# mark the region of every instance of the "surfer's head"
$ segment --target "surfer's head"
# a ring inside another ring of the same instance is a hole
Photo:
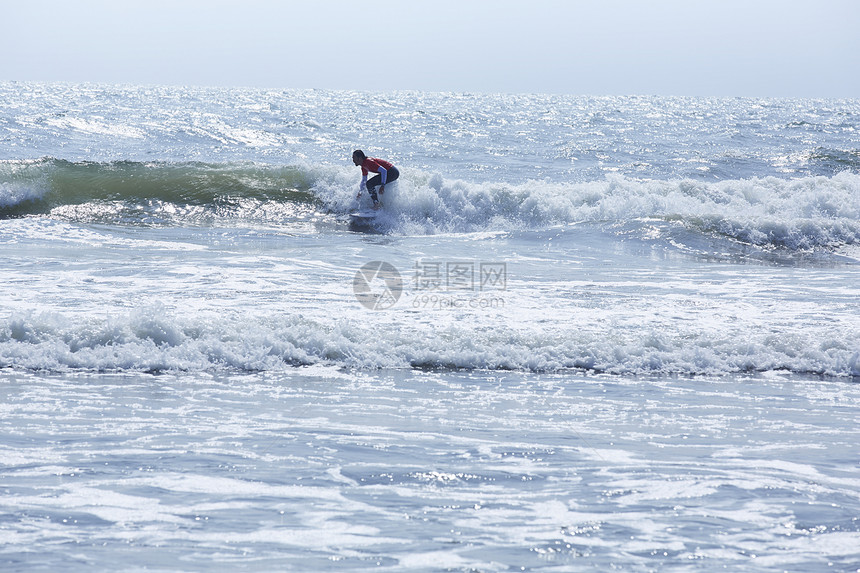
[[[352,158],[355,165],[360,165],[366,158],[366,156],[362,150],[355,150],[353,153]]]

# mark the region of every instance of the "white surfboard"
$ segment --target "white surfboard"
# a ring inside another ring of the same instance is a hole
[[[374,220],[379,214],[379,210],[375,210],[371,208],[366,208],[350,213],[350,220],[355,223],[368,223]]]
[[[378,210],[368,209],[364,209],[349,214],[352,221],[367,221],[372,220],[376,218],[378,214]]]

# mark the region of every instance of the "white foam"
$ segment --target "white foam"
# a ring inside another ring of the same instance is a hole
[[[711,329],[684,323],[665,329],[648,329],[648,322],[626,326],[597,322],[589,326],[565,325],[563,313],[555,323],[531,323],[502,313],[481,317],[484,328],[461,327],[456,315],[433,315],[435,322],[426,323],[421,313],[367,315],[362,324],[346,318],[284,314],[262,317],[251,315],[200,316],[176,314],[158,305],[108,317],[71,318],[60,312],[16,313],[0,321],[0,366],[40,370],[146,371],[234,369],[254,371],[280,369],[312,364],[358,368],[405,368],[427,366],[544,371],[583,368],[616,373],[663,373],[714,374],[754,370],[778,370],[846,376],[860,376],[860,333],[852,331],[850,325],[807,325],[805,330],[788,336],[774,336],[767,329],[737,333],[733,325],[716,322]]]
[[[844,172],[832,177],[812,177],[788,180],[771,177],[706,183],[689,180],[655,181],[628,179],[620,176],[588,183],[560,183],[529,181],[521,184],[477,183],[445,179],[438,174],[408,173],[392,185],[384,200],[389,219],[383,230],[405,234],[458,233],[535,229],[586,222],[626,222],[649,218],[678,222],[698,233],[721,236],[756,245],[774,245],[795,250],[853,244],[860,241],[860,175]],[[313,190],[335,212],[345,212],[354,208],[357,178],[344,169],[321,174]]]
[[[50,181],[47,172],[43,169],[48,160],[12,160],[0,161],[0,208],[10,207],[30,201],[35,201],[44,197],[50,190]]]

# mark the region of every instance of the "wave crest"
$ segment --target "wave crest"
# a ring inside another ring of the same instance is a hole
[[[7,216],[49,213],[52,209],[84,204],[130,203],[155,202],[216,208],[232,201],[248,200],[308,203],[314,199],[307,191],[310,186],[310,174],[305,170],[291,166],[277,167],[250,163],[226,164],[115,161],[110,163],[74,162],[51,158],[20,161],[0,161],[0,217]]]

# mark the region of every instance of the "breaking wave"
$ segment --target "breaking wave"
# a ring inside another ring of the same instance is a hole
[[[701,235],[724,238],[751,245],[798,250],[836,247],[860,243],[860,175],[847,171],[836,175],[785,179],[773,177],[707,182],[688,180],[635,180],[619,177],[580,183],[529,181],[518,184],[495,182],[475,183],[404,169],[405,175],[390,187],[383,200],[386,206],[376,225],[381,232],[399,234],[464,233],[480,231],[527,230],[584,223],[615,223],[650,219],[674,223]],[[340,167],[275,166],[252,163],[208,164],[204,163],[76,162],[47,158],[25,161],[0,161],[0,218],[47,215],[85,222],[181,225],[210,223],[214,219],[240,218],[265,224],[288,223],[296,218],[324,215],[336,222],[356,208],[357,170]]]
[[[743,333],[697,328],[666,330],[618,329],[597,327],[509,328],[500,325],[484,331],[451,324],[443,328],[424,328],[420,324],[404,325],[325,319],[297,315],[243,316],[183,316],[155,306],[104,319],[90,318],[83,321],[52,312],[17,313],[0,323],[0,366],[41,371],[156,372],[173,371],[269,371],[314,364],[363,369],[392,368],[445,368],[553,372],[571,370],[644,375],[652,374],[711,375],[782,370],[798,373],[843,377],[860,376],[860,350],[856,343],[859,333],[819,327],[789,335],[776,332]],[[389,341],[381,347],[378,340]]]

